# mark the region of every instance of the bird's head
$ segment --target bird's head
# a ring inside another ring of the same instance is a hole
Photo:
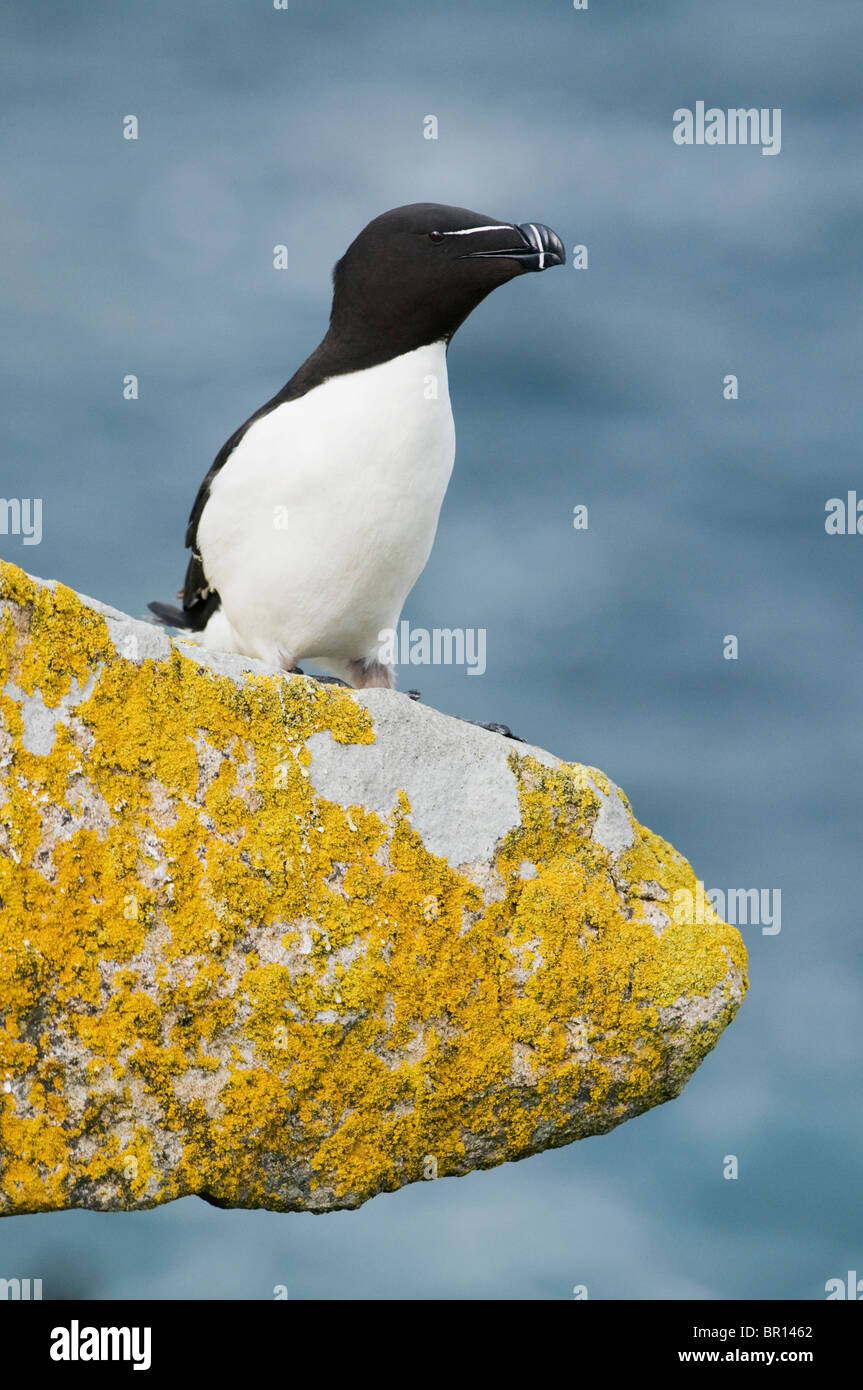
[[[332,325],[337,330],[356,332],[356,326],[416,346],[450,337],[473,309],[492,289],[526,272],[541,271],[565,262],[565,250],[558,236],[543,223],[508,223],[467,209],[432,203],[419,203],[396,208],[377,217],[364,228],[335,267]]]

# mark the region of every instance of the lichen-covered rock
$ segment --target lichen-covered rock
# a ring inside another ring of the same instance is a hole
[[[449,718],[388,690],[356,693],[265,670],[258,662],[212,654],[5,563],[0,579],[0,1212],[144,1208],[195,1192],[224,1205],[317,1211],[357,1206],[373,1195],[426,1177],[465,1173],[604,1131],[677,1094],[733,1015],[745,989],[745,954],[740,935],[705,907],[703,923],[677,922],[671,895],[696,884],[687,861],[633,819],[627,799],[602,774]]]

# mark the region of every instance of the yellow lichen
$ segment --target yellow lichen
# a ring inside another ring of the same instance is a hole
[[[0,697],[0,734],[11,753],[0,801],[0,1211],[62,1208],[97,1190],[108,1205],[152,1205],[195,1190],[250,1205],[300,1208],[323,1190],[347,1206],[421,1176],[430,1155],[441,1175],[512,1158],[594,1131],[675,1093],[733,1011],[682,1041],[674,1012],[682,998],[711,995],[746,965],[740,935],[712,915],[698,931],[670,921],[659,936],[644,913],[643,884],[693,888],[693,870],[663,841],[632,821],[636,841],[614,865],[589,834],[610,784],[596,769],[545,766],[527,755],[511,755],[520,790],[521,824],[500,843],[493,868],[504,895],[484,894],[470,876],[427,850],[411,823],[404,794],[389,822],[360,806],[344,807],[318,796],[310,780],[307,738],[324,729],[341,743],[373,742],[373,721],[352,694],[299,677],[247,675],[241,687],[174,648],[170,660],[132,663],[114,653],[104,621],[61,585],[46,589],[6,563],[0,571],[0,660],[17,690],[40,691],[49,707],[98,674],[73,723],[58,722],[52,751],[38,755],[23,748],[20,704],[14,693]]]

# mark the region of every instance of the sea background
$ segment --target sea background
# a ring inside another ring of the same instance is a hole
[[[471,4],[293,0],[284,12],[265,0],[152,0],[146,5],[26,6],[19,0],[2,13],[4,143],[3,497],[42,497],[45,533],[39,547],[0,535],[0,555],[139,616],[182,581],[184,521],[199,483],[226,436],[286,380],[324,333],[333,263],[367,220],[389,207],[419,200],[460,204],[508,221],[540,220],[588,251],[589,267],[522,277],[488,299],[458,332],[448,356],[458,455],[433,554],[403,613],[415,627],[485,627],[489,669],[479,678],[454,667],[404,668],[399,681],[445,712],[506,722],[531,742],[604,770],[625,789],[639,818],[685,853],[708,888],[781,891],[781,932],[744,925],[752,985],[738,1016],[678,1099],[606,1135],[487,1172],[415,1185],[351,1212],[320,1216],[218,1211],[193,1198],[142,1214],[43,1214],[0,1222],[0,1277],[42,1277],[45,1298],[267,1299],[283,1284],[292,1299],[567,1299],[583,1283],[592,1299],[824,1299],[826,1280],[863,1267],[861,1055],[861,537],[825,533],[825,502],[863,488],[860,448],[861,9],[858,0],[655,0]],[[673,111],[707,106],[782,108],[782,152],[674,144]],[[273,246],[289,246],[289,269],[273,269]],[[125,115],[139,117],[138,141],[122,138]],[[139,399],[123,400],[126,374],[139,376]],[[723,399],[726,374],[738,375],[739,400]],[[588,506],[588,530],[572,527],[577,504]],[[722,656],[728,634],[739,638],[738,660]],[[438,117],[438,140],[422,137],[427,115]],[[722,1177],[733,1153],[740,1177]]]

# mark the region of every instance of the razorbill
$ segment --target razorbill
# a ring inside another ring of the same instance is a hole
[[[565,251],[557,235],[541,223],[510,224],[458,207],[423,202],[393,209],[370,221],[335,266],[332,310],[327,335],[282,389],[239,427],[223,446],[200,487],[187,525],[186,544],[192,551],[179,609],[156,601],[148,606],[163,625],[198,631],[205,646],[253,657],[291,671],[302,658],[324,667],[354,687],[393,687],[394,668],[379,659],[384,631],[396,629],[404,601],[428,560],[454,459],[454,430],[447,384],[447,347],[458,326],[493,289],[520,274],[565,263]]]

